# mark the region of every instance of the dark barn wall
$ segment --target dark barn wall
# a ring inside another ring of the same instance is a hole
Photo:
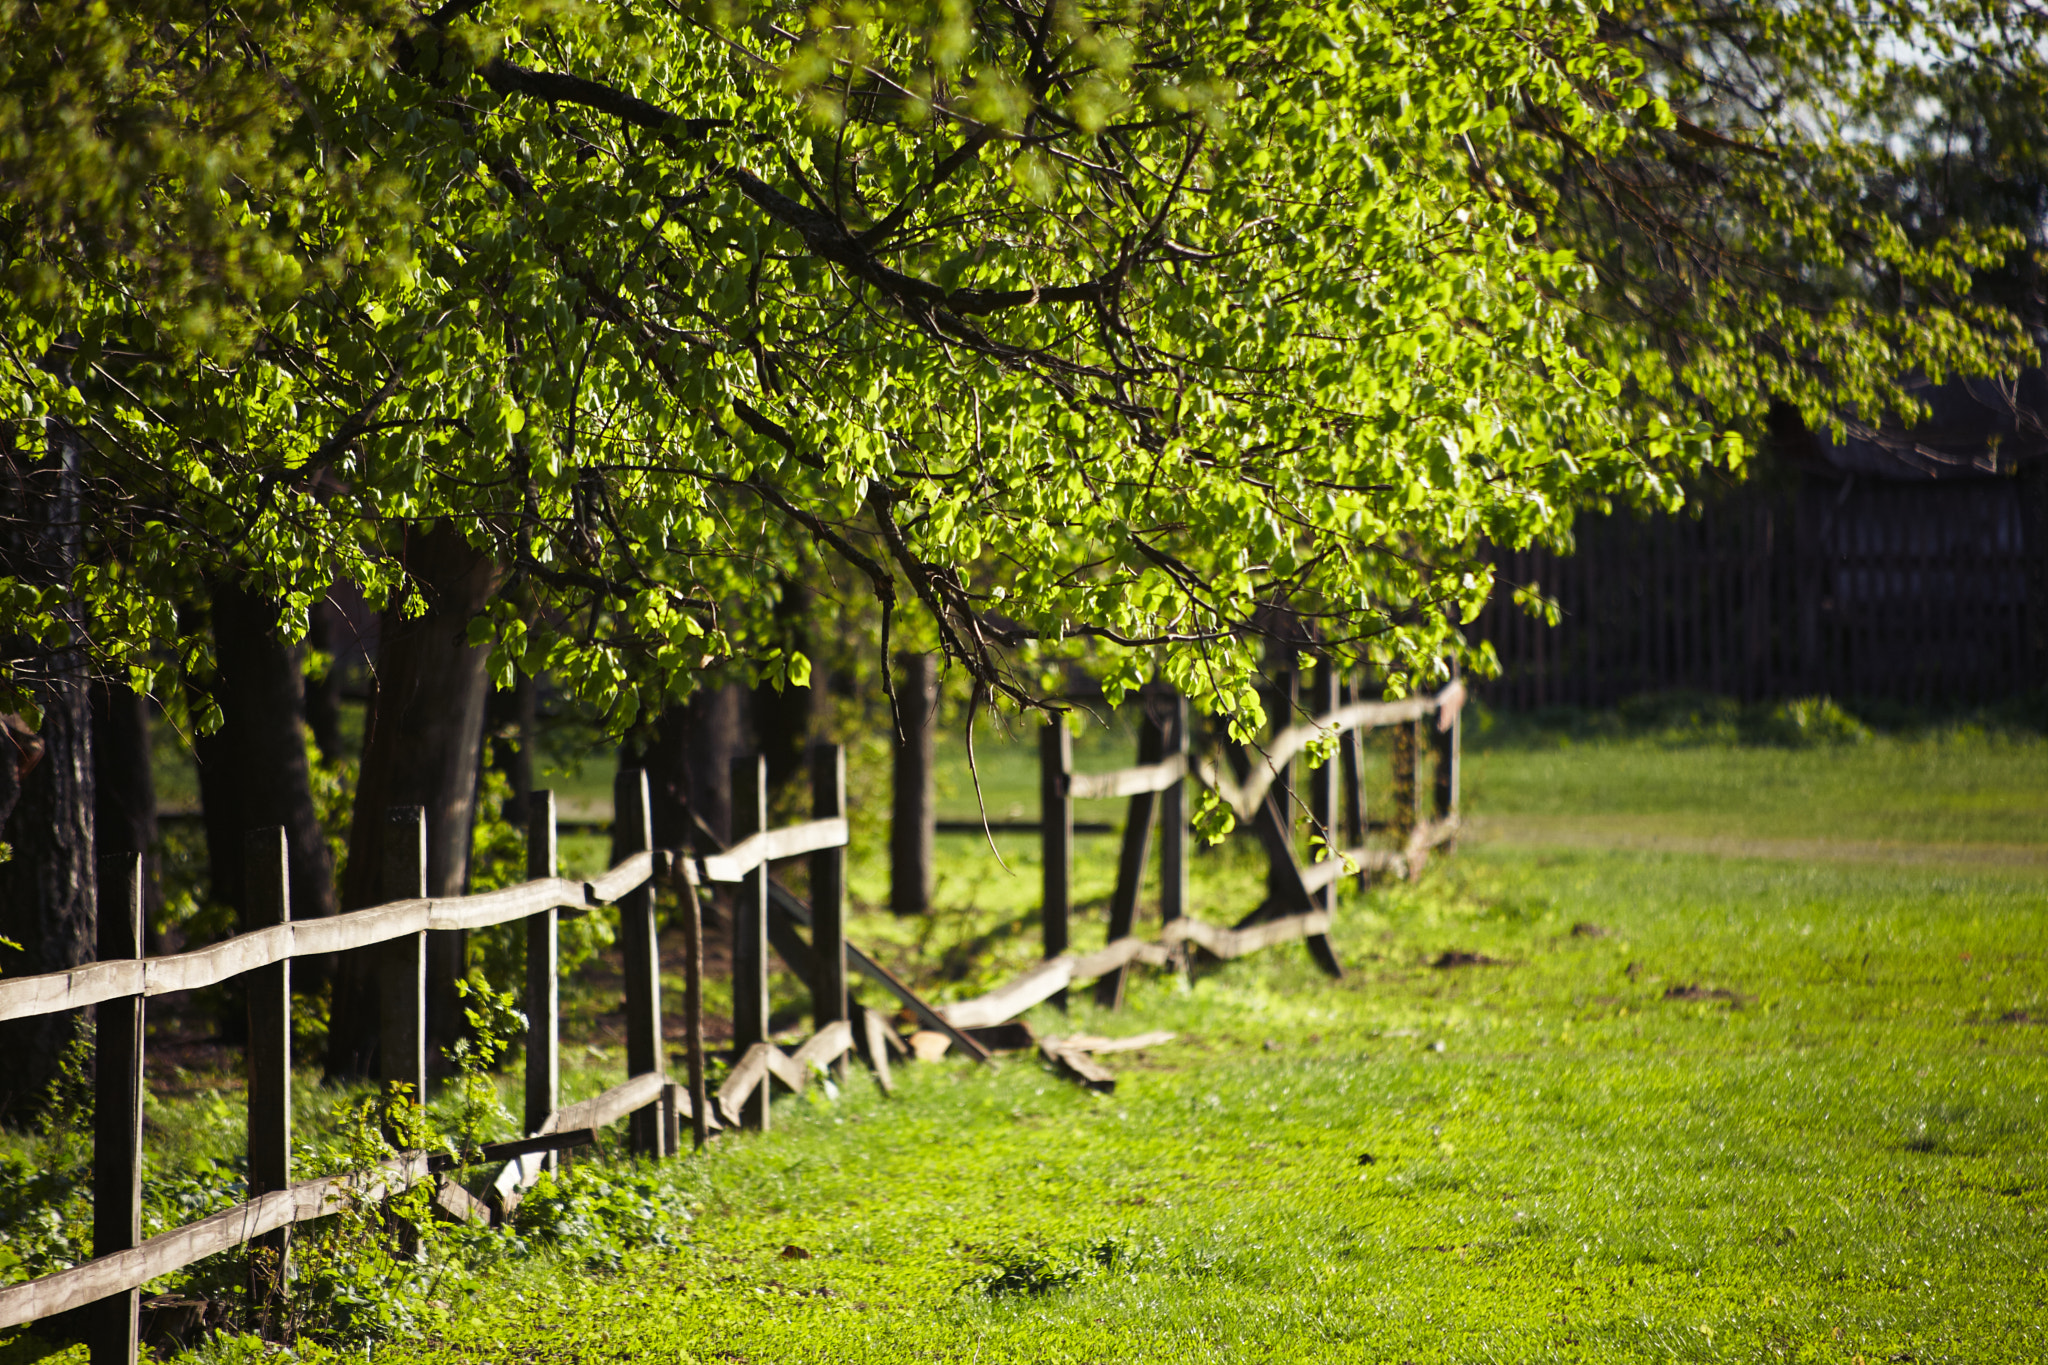
[[[1918,703],[1992,702],[2038,685],[2042,674],[2032,641],[2043,636],[2045,602],[2029,606],[2028,579],[2039,581],[2042,545],[2029,546],[2023,532],[2020,481],[2011,477],[1900,481],[1808,475],[1792,489],[1740,489],[1694,513],[1641,518],[1625,513],[1579,519],[1576,554],[1562,558],[1541,550],[1499,554],[1500,587],[1473,629],[1497,650],[1505,671],[1481,690],[1489,703],[1516,711],[1559,705],[1606,707],[1639,693],[1686,687],[1753,701],[1812,694]],[[1509,586],[1533,582],[1561,603],[1561,623],[1549,628],[1513,607]]]

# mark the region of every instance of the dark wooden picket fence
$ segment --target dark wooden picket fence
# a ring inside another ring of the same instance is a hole
[[[1747,489],[1677,516],[1585,515],[1576,524],[1577,549],[1567,557],[1540,550],[1501,554],[1496,562],[1504,585],[1476,622],[1476,635],[1492,644],[1505,665],[1502,677],[1483,685],[1488,702],[1516,711],[1559,705],[1606,707],[1639,693],[1693,688],[1750,701],[1814,694],[1915,703],[1993,701],[2039,684],[2039,668],[2028,640],[2043,624],[2048,604],[2029,598],[2046,546],[2026,544],[2018,483],[2009,479],[1898,482],[1811,479],[1790,490]],[[1534,583],[1560,603],[1563,618],[1554,629],[1522,613],[1508,599],[1507,586]]]
[[[632,1150],[653,1159],[678,1153],[685,1118],[698,1145],[721,1127],[769,1127],[771,1078],[800,1092],[816,1071],[858,1050],[888,1090],[890,1050],[904,1046],[879,1012],[862,1008],[846,988],[849,965],[873,980],[963,1056],[989,1061],[985,1031],[1089,979],[1101,1005],[1118,1007],[1130,963],[1182,964],[1188,943],[1226,959],[1299,938],[1328,973],[1342,974],[1329,936],[1337,882],[1349,870],[1410,875],[1457,831],[1458,712],[1464,688],[1393,702],[1351,702],[1328,670],[1317,678],[1314,719],[1279,729],[1256,754],[1231,753],[1233,773],[1189,755],[1186,702],[1148,707],[1135,766],[1106,774],[1075,774],[1065,725],[1048,724],[1042,746],[1045,962],[983,997],[936,1008],[844,937],[847,824],[843,751],[834,745],[812,750],[813,820],[770,830],[764,759],[734,764],[734,842],[706,839],[697,851],[655,848],[646,774],[622,770],[614,790],[613,868],[587,882],[557,876],[555,800],[541,791],[528,802],[528,881],[499,891],[445,899],[426,896],[426,823],[421,807],[392,808],[382,884],[389,903],[332,917],[293,921],[284,830],[258,830],[247,838],[248,931],[191,953],[143,957],[141,859],[111,859],[102,866],[98,961],[73,970],[0,982],[0,1020],[97,1007],[93,1205],[95,1257],[79,1266],[0,1289],[0,1328],[81,1312],[95,1365],[132,1365],[138,1355],[140,1286],[212,1255],[247,1245],[252,1317],[267,1331],[285,1287],[291,1227],[446,1174],[456,1159],[404,1150],[373,1168],[293,1181],[291,1167],[293,960],[352,950],[380,954],[380,1074],[401,1104],[427,1095],[427,935],[523,921],[527,941],[524,1137],[467,1154],[468,1164],[501,1164],[481,1202],[450,1178],[438,1180],[433,1203],[440,1217],[502,1220],[560,1151],[593,1141],[598,1129],[629,1119]],[[242,977],[248,990],[247,1201],[144,1241],[141,1237],[145,1001]],[[589,1100],[560,1104],[559,921],[608,907],[616,913],[625,977],[626,1079]],[[1268,899],[1232,928],[1202,923],[1187,912],[1187,781],[1202,780],[1255,829],[1269,859]],[[1068,951],[1074,800],[1130,797],[1106,947],[1089,954]],[[702,926],[698,887],[736,883],[733,935],[734,1063],[716,1097],[706,1094],[701,1019]],[[687,1086],[667,1077],[655,893],[664,885],[677,891],[684,939]],[[769,1039],[770,948],[811,985],[815,1033],[789,1054]],[[1307,816],[1336,856],[1304,866],[1297,854],[1293,761],[1318,734],[1339,737],[1342,760],[1313,770]],[[1395,810],[1378,823],[1366,819],[1361,732],[1377,725],[1394,727]],[[1101,1090],[1115,1083],[1091,1058],[1117,1040],[1044,1038],[1039,1050],[1070,1077]],[[1133,934],[1154,825],[1162,842],[1162,934],[1153,942]],[[809,858],[808,904],[772,878],[773,863]],[[1438,750],[1433,819],[1422,813],[1417,759],[1428,744]],[[1396,849],[1364,846],[1374,825],[1393,832]]]

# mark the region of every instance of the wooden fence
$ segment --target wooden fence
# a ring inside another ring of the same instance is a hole
[[[1567,557],[1540,550],[1502,554],[1496,562],[1503,585],[1473,628],[1501,656],[1503,675],[1484,687],[1488,702],[1517,711],[1559,705],[1605,707],[1642,692],[1695,688],[1750,701],[1811,694],[1915,703],[1992,701],[2038,685],[2040,662],[2030,638],[2048,622],[2048,604],[2029,596],[2048,546],[2027,544],[2017,481],[2004,479],[1897,482],[1811,479],[1792,490],[1745,490],[1676,516],[1584,515],[1576,525],[1577,549]],[[1559,602],[1562,620],[1553,629],[1506,601],[1508,586],[1534,583]]]
[[[290,1227],[445,1172],[454,1161],[408,1150],[368,1170],[291,1180],[292,961],[350,950],[380,953],[380,1078],[416,1105],[427,1095],[426,934],[524,922],[527,948],[524,1139],[485,1148],[476,1161],[503,1164],[483,1204],[450,1179],[437,1187],[436,1210],[462,1220],[506,1217],[557,1152],[593,1141],[597,1130],[630,1118],[632,1150],[656,1158],[677,1153],[685,1117],[699,1145],[719,1126],[768,1127],[770,1076],[801,1092],[816,1068],[858,1049],[888,1089],[892,1030],[848,995],[847,966],[857,967],[964,1054],[986,1063],[990,1049],[974,1035],[1091,978],[1102,1005],[1118,1007],[1131,962],[1174,963],[1191,943],[1222,959],[1301,938],[1327,972],[1342,974],[1329,938],[1336,883],[1348,867],[1408,873],[1456,831],[1459,687],[1400,702],[1348,702],[1325,674],[1314,720],[1279,730],[1256,758],[1234,751],[1232,774],[1190,757],[1185,700],[1148,708],[1135,767],[1099,774],[1074,773],[1065,724],[1048,724],[1041,744],[1045,962],[985,997],[936,1008],[844,937],[847,825],[843,750],[813,749],[813,820],[770,830],[764,759],[739,759],[733,769],[735,841],[700,855],[655,848],[646,774],[625,769],[615,783],[614,867],[587,882],[557,876],[555,798],[537,791],[528,806],[528,881],[496,892],[442,899],[426,896],[426,817],[419,806],[391,809],[383,884],[389,903],[318,920],[292,920],[284,830],[258,830],[247,838],[248,931],[201,950],[144,958],[140,857],[109,860],[102,869],[98,961],[74,970],[0,982],[0,1020],[98,1007],[93,1195],[94,1257],[83,1265],[0,1289],[0,1328],[81,1309],[94,1365],[133,1365],[138,1348],[140,1286],[235,1246],[250,1245],[251,1302],[259,1327],[268,1323],[286,1282]],[[248,987],[248,1200],[145,1241],[141,1238],[144,1017],[147,999],[240,978]],[[626,1079],[593,1098],[560,1104],[559,919],[614,907],[626,981]],[[1233,928],[1204,924],[1187,913],[1187,781],[1202,780],[1256,829],[1273,871],[1267,900]],[[1075,799],[1130,798],[1106,947],[1083,955],[1068,951]],[[733,965],[735,1063],[715,1098],[706,1094],[701,1023],[702,928],[697,887],[737,883]],[[682,890],[688,1086],[667,1079],[654,893],[664,881]],[[1375,725],[1395,725],[1396,851],[1367,849],[1359,733]],[[812,985],[815,1033],[791,1055],[769,1039],[769,949]],[[1304,868],[1294,852],[1296,820],[1289,794],[1293,759],[1317,737],[1338,739],[1344,759],[1315,769],[1308,813],[1334,855]],[[1132,934],[1154,823],[1162,829],[1162,934],[1152,942]],[[1088,1055],[1110,1040],[1043,1040],[1045,1057],[1079,1082],[1104,1089],[1115,1083]],[[1436,819],[1420,816],[1415,762],[1427,717],[1437,717]],[[773,863],[809,857],[809,905],[773,880]]]

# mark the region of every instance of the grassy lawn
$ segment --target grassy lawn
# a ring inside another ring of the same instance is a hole
[[[1481,832],[1415,884],[1347,892],[1336,937],[1350,974],[1332,984],[1293,946],[1197,974],[1140,976],[1123,1014],[1034,1012],[1040,1032],[1176,1030],[1176,1043],[1104,1059],[1120,1077],[1115,1096],[1092,1096],[1019,1055],[986,1069],[951,1060],[902,1068],[890,1100],[856,1072],[837,1103],[779,1099],[773,1133],[723,1139],[707,1153],[648,1173],[692,1214],[686,1245],[629,1251],[615,1269],[544,1253],[499,1260],[421,1334],[374,1344],[377,1361],[1080,1362],[1174,1360],[1437,1362],[2037,1362],[2048,1358],[2048,868],[2048,748],[1963,734],[1801,752],[1632,742],[1475,744],[1465,788]],[[1034,841],[1000,836],[1007,872],[975,837],[942,840],[941,916],[907,925],[868,909],[853,936],[896,958],[939,997],[972,994],[1036,956]],[[1229,848],[1195,859],[1197,913],[1224,922],[1253,899],[1258,863]],[[1022,748],[984,752],[984,788],[1029,803],[1030,759]],[[1106,898],[1114,841],[1085,839],[1078,898]],[[881,864],[856,867],[856,893],[879,901]],[[1798,842],[1863,850],[1853,857],[1805,857]],[[1932,861],[1892,858],[1899,843],[1933,851]],[[1094,769],[1130,761],[1107,740]]]

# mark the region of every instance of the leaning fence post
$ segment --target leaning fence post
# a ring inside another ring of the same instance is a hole
[[[1110,906],[1108,941],[1113,942],[1132,934],[1145,867],[1148,860],[1153,819],[1157,804],[1157,792],[1147,791],[1131,796],[1121,844],[1118,877]],[[1166,727],[1150,708],[1154,698],[1147,695],[1145,701],[1138,742],[1137,765],[1142,767],[1163,761],[1166,747]],[[1128,968],[1121,964],[1097,980],[1093,1000],[1100,1007],[1111,1010],[1121,1008]]]
[[[248,973],[247,1120],[248,1190],[252,1200],[291,1184],[291,963],[288,958]],[[251,931],[290,923],[288,841],[283,826],[249,832],[245,840],[246,926]],[[251,1240],[248,1266],[251,1300],[260,1336],[274,1336],[273,1313],[286,1286],[290,1227],[285,1227]]]
[[[625,980],[627,1076],[663,1073],[658,946],[654,882],[651,877],[618,900],[619,930]],[[621,769],[614,780],[613,865],[652,848],[651,795],[644,770]],[[630,1119],[631,1147],[635,1153],[658,1157],[666,1155],[658,1106],[638,1109]]]
[[[813,978],[812,987],[814,1028],[819,1030],[848,1019],[844,917],[846,850],[845,846],[818,850],[811,854],[809,872],[812,919]],[[845,756],[843,746],[822,743],[811,750],[813,815],[816,820],[845,817]]]
[[[380,1072],[385,1084],[408,1087],[412,1106],[426,1104],[426,933],[424,929],[390,940],[383,947],[380,989]],[[426,898],[427,860],[425,810],[420,806],[395,806],[388,809],[382,891],[392,901]]]
[[[1161,791],[1160,798],[1161,882],[1160,903],[1162,924],[1187,915],[1188,843],[1188,780],[1184,776]],[[1188,701],[1184,695],[1175,692],[1170,699],[1165,749],[1167,756],[1181,759],[1184,769],[1190,750]]]
[[[1337,780],[1342,767],[1334,752],[1310,774],[1310,818],[1318,835],[1324,840],[1326,857],[1339,858],[1347,851],[1342,841],[1339,814],[1341,789]],[[1326,658],[1319,662],[1314,675],[1312,709],[1318,718],[1330,715],[1339,708],[1339,676],[1331,661]],[[1314,894],[1318,909],[1334,912],[1337,904],[1337,879],[1333,878]]]
[[[1049,960],[1068,951],[1073,840],[1072,743],[1064,714],[1055,713],[1043,724],[1040,734],[1040,820],[1043,898],[1041,911],[1043,957]],[[1066,998],[1064,990],[1050,998],[1063,1009]]]
[[[551,907],[526,918],[526,1004],[528,1020],[524,1084],[524,1131],[538,1134],[559,1106],[559,910]],[[552,789],[531,790],[524,807],[527,828],[526,877],[530,880],[552,879],[558,874],[558,834],[556,797]]]
[[[764,862],[744,876],[735,909],[732,959],[734,1050],[736,1060],[756,1044],[769,1041],[768,957],[768,916],[769,866]],[[732,761],[732,830],[736,846],[751,836],[768,828],[766,758],[757,755]],[[744,1126],[766,1130],[770,1125],[770,1087],[765,1078],[745,1100],[741,1117]]]
[[[1292,760],[1276,765],[1270,791],[1285,847],[1292,853],[1295,848],[1296,823]],[[1276,735],[1286,730],[1293,722],[1298,699],[1298,676],[1292,667],[1276,672],[1269,689],[1269,704],[1271,708],[1270,731]],[[1268,899],[1275,904],[1285,903],[1290,889],[1289,873],[1276,865],[1268,865]]]
[[[93,1186],[93,1225],[95,1257],[133,1248],[140,1242],[142,1145],[144,1000],[140,995],[107,1000],[98,1005],[96,1039]],[[142,857],[137,853],[101,859],[98,869],[97,956],[102,962],[142,957]],[[88,1311],[92,1365],[132,1365],[137,1360],[139,1290],[129,1289],[98,1300]]]

